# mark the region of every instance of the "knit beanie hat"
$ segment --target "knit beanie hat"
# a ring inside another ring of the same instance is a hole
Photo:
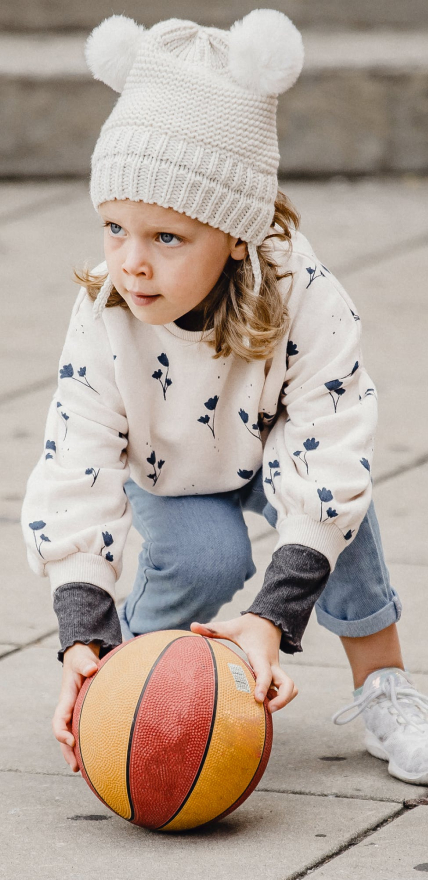
[[[261,284],[261,272],[256,248],[266,237],[273,220],[279,158],[276,124],[277,95],[292,86],[300,74],[304,55],[301,35],[289,18],[276,10],[256,9],[226,31],[184,20],[172,19],[160,22],[149,29],[122,15],[114,15],[106,19],[91,32],[85,46],[85,57],[93,75],[121,94],[103,126],[91,158],[90,194],[95,210],[103,202],[118,199],[141,200],[180,212],[241,239],[247,243],[257,294]],[[94,314],[100,314],[113,287],[108,276],[94,304]]]

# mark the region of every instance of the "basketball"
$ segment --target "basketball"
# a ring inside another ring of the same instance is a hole
[[[272,743],[272,719],[266,705],[254,699],[255,674],[247,663],[221,642],[181,630],[164,630],[141,635],[120,645],[103,658],[96,674],[84,682],[75,705],[72,724],[76,757],[83,777],[97,797],[115,813],[132,823],[154,830],[181,831],[223,818],[246,800],[261,779],[268,762]]]

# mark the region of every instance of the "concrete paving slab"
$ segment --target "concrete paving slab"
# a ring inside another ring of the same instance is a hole
[[[7,224],[23,216],[29,217],[34,211],[38,213],[44,210],[49,210],[58,199],[64,201],[64,189],[69,193],[75,193],[76,187],[69,183],[64,184],[60,181],[46,181],[42,183],[35,181],[16,180],[12,182],[2,181],[0,185],[0,229],[2,224]]]
[[[301,230],[309,239],[316,253],[346,287],[349,275],[379,261],[383,263],[399,251],[405,242],[406,251],[428,237],[428,213],[426,207],[428,196],[428,182],[426,178],[408,175],[398,179],[380,179],[371,178],[350,180],[336,175],[329,182],[314,181],[308,182],[280,179],[280,187],[289,197],[301,214]],[[392,287],[398,280],[393,273],[388,272],[387,277]],[[356,296],[364,295],[364,288],[355,291]],[[398,291],[402,291],[402,284],[397,284]],[[398,219],[405,217],[405,223]]]
[[[428,273],[428,249],[426,245],[409,253],[392,256],[375,266],[346,277],[345,271],[343,283],[355,303],[362,322],[363,334],[362,339],[363,357],[369,374],[377,389],[379,404],[379,419],[375,445],[373,472],[375,482],[386,474],[396,470],[407,463],[427,456],[428,448],[425,431],[420,429],[427,398],[424,378],[427,363],[426,342],[428,331],[428,316],[426,310],[424,284],[420,282]],[[405,307],[403,303],[403,284],[405,284]]]
[[[11,644],[0,644],[0,657],[5,655],[11,652],[11,651],[15,650],[16,646]]]
[[[129,824],[113,814],[98,801],[81,778],[68,778],[2,773],[3,793],[0,824],[2,842],[4,879],[16,876],[38,880],[91,880],[95,874],[107,880],[117,880],[125,876],[130,880],[148,876],[152,880],[204,877],[208,880],[263,880],[267,876],[272,880],[284,880],[318,862],[354,838],[397,812],[397,805],[383,803],[286,795],[256,792],[235,812],[212,828],[172,836],[148,831]]]
[[[58,363],[73,304],[78,292],[78,285],[72,282],[73,267],[81,268],[86,258],[93,267],[103,259],[101,224],[89,200],[87,187],[81,184],[64,184],[50,206],[44,203],[7,224],[0,222],[0,244],[3,260],[2,264],[5,289],[13,290],[14,295],[4,298],[4,318],[3,331],[5,340],[11,340],[2,353],[0,363],[3,380],[1,389],[3,393],[27,387],[39,379],[56,379]],[[16,269],[22,266],[24,241],[26,271]]]
[[[301,792],[396,801],[427,795],[428,788],[403,783],[389,775],[386,763],[368,754],[363,746],[363,725],[360,719],[343,726],[332,725],[331,718],[334,712],[352,702],[352,686],[350,672],[340,669],[323,669],[295,666],[292,674],[299,691],[298,697],[287,707],[274,715],[274,740],[271,759],[259,788],[278,791]],[[428,693],[428,677],[424,675],[415,675],[415,684],[424,693]]]
[[[427,846],[428,826],[428,810],[425,805],[407,812],[395,819],[348,851],[311,873],[311,880],[347,880],[351,877],[355,880],[367,880],[370,876],[379,880],[413,880],[420,875],[414,872],[428,872],[428,850]]]
[[[390,568],[391,582],[398,592],[403,605],[402,617],[398,625],[405,666],[412,673],[422,672],[428,674],[428,653],[426,649],[426,636],[428,629],[428,605],[426,597],[428,578],[428,570],[426,566],[410,565],[398,565],[392,564]]]
[[[376,487],[374,493],[377,512],[382,533],[385,556],[389,564],[396,563],[412,565],[428,565],[428,550],[425,531],[428,511],[427,491],[428,487],[428,464],[404,473]]]
[[[331,669],[299,666],[293,669],[293,676],[299,689],[299,695],[289,706],[274,715],[274,742],[270,762],[259,787],[263,790],[337,796],[397,802],[424,794],[427,790],[420,786],[410,786],[391,777],[385,764],[366,753],[362,744],[362,727],[360,720],[342,727],[334,726],[331,721],[332,713],[353,700],[350,671],[342,669]],[[56,648],[51,644],[38,644],[2,659],[0,685],[0,769],[31,773],[72,775],[62,757],[59,746],[51,732],[51,720],[58,698],[63,669],[56,659]],[[420,690],[428,694],[428,675],[416,675],[415,680]]]

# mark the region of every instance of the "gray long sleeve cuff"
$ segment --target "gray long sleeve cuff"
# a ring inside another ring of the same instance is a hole
[[[53,607],[58,619],[59,627],[60,650],[58,654],[58,660],[62,663],[65,650],[76,642],[87,644],[97,641],[100,645],[100,659],[111,650],[122,642],[122,637],[120,623],[113,599],[106,591],[95,585],[84,583],[68,583],[57,588],[54,593],[53,600]]]
[[[326,585],[330,572],[328,560],[319,552],[302,545],[283,545],[273,555],[272,560],[266,571],[263,586],[249,608],[241,614],[250,612],[269,619],[282,630],[280,649],[285,653],[302,652],[301,639],[305,630],[313,607]],[[62,663],[65,650],[76,642],[100,642],[100,658],[122,642],[120,623],[112,597],[104,590],[94,585],[85,583],[70,583],[57,588],[54,594],[54,608],[59,624],[60,650],[57,658]]]
[[[330,574],[330,565],[325,556],[317,551],[302,545],[284,545],[276,550],[266,571],[263,585],[250,607],[240,614],[251,613],[267,618],[282,629],[280,650],[290,654],[302,651],[301,640],[314,605],[324,589]]]

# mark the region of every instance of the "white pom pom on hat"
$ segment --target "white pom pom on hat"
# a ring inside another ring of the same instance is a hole
[[[121,93],[137,55],[142,35],[145,29],[130,18],[122,15],[113,15],[106,19],[92,31],[87,39],[84,50],[85,58],[94,78],[103,82],[117,92]]]
[[[277,95],[291,88],[299,77],[304,61],[304,50],[301,34],[290,19],[280,11],[269,9],[255,9],[231,27],[229,42],[229,70],[234,80],[243,87],[262,95]]]

